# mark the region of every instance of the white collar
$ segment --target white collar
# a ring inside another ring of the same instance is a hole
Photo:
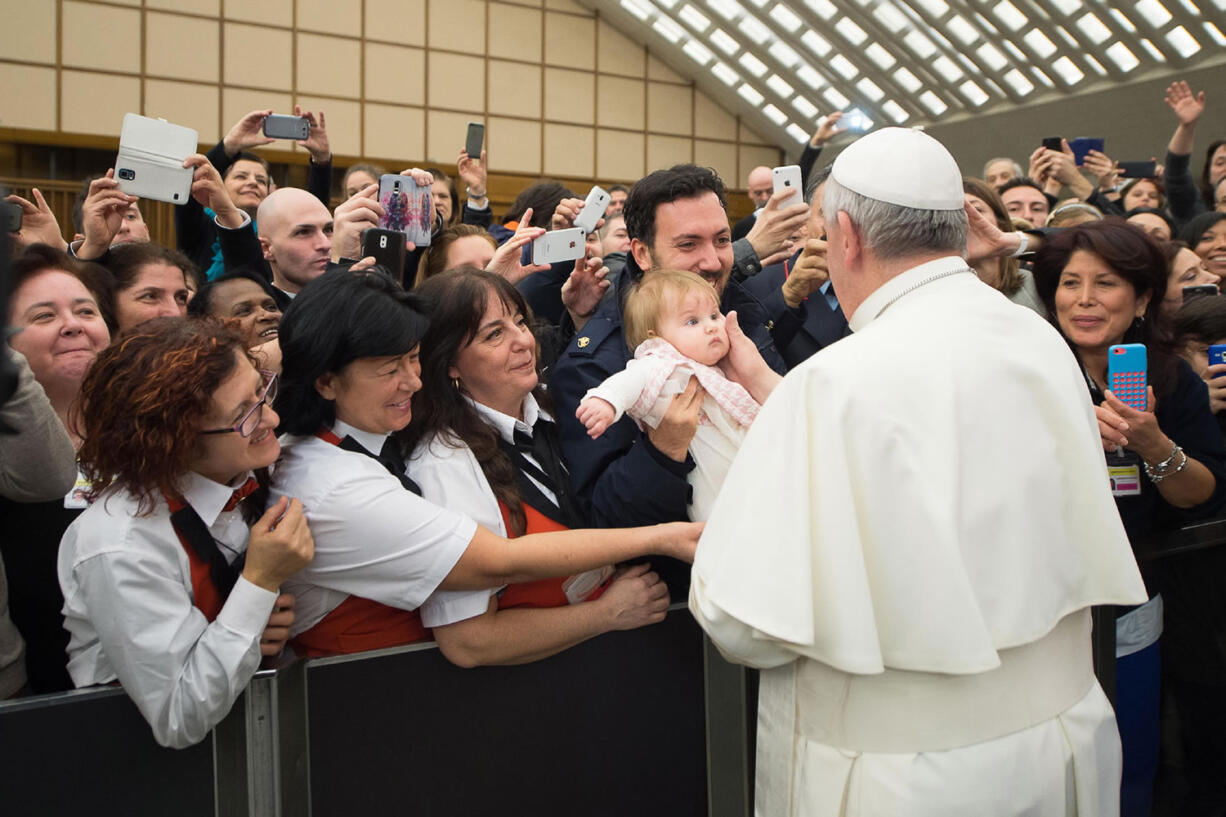
[[[254,476],[253,472],[248,471],[239,478],[234,485],[225,485],[214,481],[196,472],[189,472],[178,480],[178,486],[184,499],[195,511],[207,527],[211,527],[215,522],[236,489],[244,484],[248,478]]]
[[[552,422],[551,417],[539,405],[532,394],[528,393],[525,397],[522,406],[523,421],[512,417],[488,406],[477,402],[466,396],[465,397],[486,423],[492,426],[505,441],[513,442],[514,431],[518,430],[531,436],[536,422],[540,417]]]
[[[849,326],[853,332],[858,332],[874,320],[891,304],[910,290],[922,285],[930,278],[960,271],[968,268],[967,262],[962,257],[950,256],[932,260],[911,268],[889,279],[868,295],[856,310],[849,320]]]
[[[347,436],[351,437],[360,445],[370,453],[376,456],[380,454],[386,439],[390,433],[376,433],[362,430],[336,419],[333,425],[332,430],[335,435],[342,440]]]

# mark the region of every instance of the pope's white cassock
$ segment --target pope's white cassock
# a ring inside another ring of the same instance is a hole
[[[862,301],[850,321],[854,333],[793,370],[774,391],[747,435],[700,542],[694,566],[690,608],[728,659],[763,668],[759,709],[756,807],[758,815],[888,815],[892,816],[1117,815],[1121,751],[1113,714],[1091,670],[1090,605],[1143,603],[1147,596],[1112,499],[1100,439],[1084,380],[1066,344],[1044,320],[980,282],[959,257],[933,260],[894,277]]]

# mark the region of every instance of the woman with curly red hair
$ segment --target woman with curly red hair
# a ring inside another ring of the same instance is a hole
[[[61,544],[58,567],[65,600],[65,626],[70,634],[68,669],[77,687],[120,681],[150,724],[159,744],[181,748],[199,741],[223,718],[258,667],[262,640],[284,642],[292,615],[275,611],[280,584],[312,559],[313,543],[299,501],[282,498],[262,514],[268,468],[281,452],[274,430],[279,419],[270,406],[277,380],[258,371],[240,335],[217,322],[162,318],[140,324],[99,356],[82,385],[76,420],[84,440],[79,450],[80,467],[91,482],[95,501],[68,529]]]

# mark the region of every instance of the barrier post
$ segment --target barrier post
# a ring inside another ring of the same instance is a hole
[[[708,811],[709,817],[749,817],[752,813],[752,788],[750,771],[754,760],[750,755],[750,729],[756,729],[756,718],[751,718],[747,698],[747,667],[726,662],[708,636],[703,635],[703,654],[706,701],[706,732]]]

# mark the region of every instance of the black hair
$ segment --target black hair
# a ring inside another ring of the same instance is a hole
[[[632,188],[625,203],[624,213],[628,235],[632,239],[637,239],[650,248],[654,243],[656,210],[659,205],[699,196],[707,192],[715,193],[721,206],[726,210],[726,187],[714,169],[688,164],[679,164],[670,168],[655,171],[636,182]]]
[[[1143,318],[1128,328],[1121,343],[1143,343],[1148,349],[1148,379],[1160,399],[1174,383],[1175,369],[1174,345],[1168,319],[1161,311],[1169,280],[1168,264],[1162,247],[1140,227],[1117,218],[1099,220],[1052,232],[1035,255],[1034,276],[1037,291],[1055,326],[1059,329],[1055,299],[1061,276],[1074,253],[1080,250],[1093,254],[1132,287],[1137,297],[1150,294]]]
[[[1177,232],[1177,228],[1175,222],[1165,210],[1151,207],[1136,207],[1126,212],[1125,219],[1129,220],[1135,215],[1144,214],[1148,214],[1156,216],[1162,219],[1168,226],[1171,236],[1175,236]]]
[[[1021,187],[1028,187],[1033,188],[1046,195],[1041,185],[1036,181],[1028,177],[1015,177],[1005,182],[997,188],[997,192],[1002,196],[1006,191]]]
[[[508,209],[503,219],[504,222],[520,221],[524,212],[530,207],[533,211],[531,226],[549,229],[554,210],[562,199],[575,197],[574,193],[560,182],[551,180],[544,180],[530,186],[522,191]]]
[[[1208,145],[1202,170],[1200,185],[1203,201],[1211,211],[1216,205],[1215,198],[1215,186],[1209,182],[1213,157],[1219,148],[1226,146],[1226,139],[1218,139]]]
[[[212,300],[218,286],[231,281],[240,280],[246,280],[251,281],[259,285],[270,298],[276,299],[275,293],[271,285],[266,278],[248,267],[239,267],[224,274],[204,284],[196,293],[187,306],[187,316],[203,317],[211,314]]]
[[[460,267],[429,278],[415,290],[427,302],[432,322],[422,341],[421,370],[422,388],[413,399],[412,421],[401,438],[405,450],[412,450],[418,442],[438,436],[445,441],[464,444],[471,450],[496,497],[507,509],[510,520],[510,534],[519,535],[525,531],[526,522],[512,464],[500,445],[498,433],[480,415],[465,396],[463,383],[454,384],[448,373],[456,357],[474,340],[492,298],[500,300],[509,313],[519,312],[531,324],[531,313],[523,295],[501,276],[471,267]],[[548,408],[543,389],[538,385],[533,394]]]
[[[1177,343],[1182,344],[1193,341],[1211,344],[1226,337],[1226,296],[1216,296],[1189,298],[1176,313],[1173,320],[1173,333]]]
[[[279,431],[302,435],[311,434],[335,421],[335,405],[317,392],[315,381],[325,373],[336,373],[359,358],[403,355],[418,346],[428,326],[420,298],[404,290],[382,266],[356,273],[343,269],[325,272],[302,289],[284,313],[279,329],[279,340],[282,352],[282,374],[274,408],[283,422]]]
[[[226,179],[236,166],[239,161],[249,161],[257,163],[261,165],[271,181],[271,167],[268,161],[257,154],[246,151],[242,151],[235,156],[223,175]]]
[[[1226,213],[1220,212],[1208,212],[1197,215],[1187,222],[1179,233],[1178,238],[1183,241],[1194,250],[1204,234],[1219,222],[1226,219]]]

